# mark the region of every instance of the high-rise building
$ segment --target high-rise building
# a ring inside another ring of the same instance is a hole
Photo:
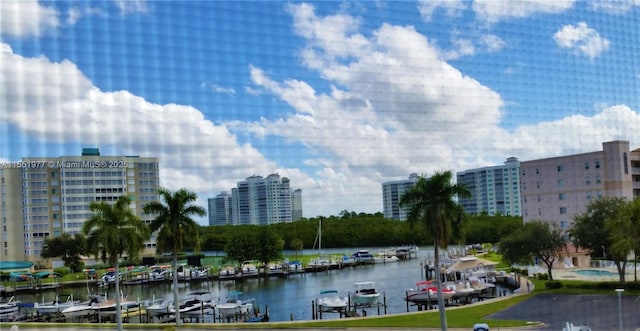
[[[213,198],[208,198],[209,226],[228,225],[232,224],[232,205],[231,196],[228,192],[224,191]]]
[[[231,194],[223,192],[214,198],[209,199],[209,225],[266,225],[278,223],[289,223],[302,217],[301,189],[290,191],[290,180],[277,174],[271,174],[265,178],[256,175],[249,177],[244,181],[238,182],[236,187],[231,189]]]
[[[471,196],[467,198],[459,197],[459,202],[468,214],[478,214],[485,212],[491,215],[497,214],[518,216],[521,215],[520,182],[520,164],[517,158],[509,156],[503,165],[485,167],[457,172],[457,184],[462,184],[471,192]]]
[[[44,238],[59,236],[63,233],[75,234],[80,232],[86,219],[92,215],[89,209],[89,203],[95,201],[114,202],[121,196],[126,195],[132,200],[131,209],[138,217],[147,222],[154,218],[143,213],[143,206],[149,202],[158,200],[159,176],[158,158],[130,156],[101,156],[98,148],[84,148],[81,156],[67,156],[43,158],[27,157],[16,163],[7,163],[2,171],[1,190],[2,206],[0,212],[3,224],[2,234],[3,250],[1,255],[3,259],[24,260],[35,262],[40,262]],[[146,243],[145,254],[155,254],[155,240]]]
[[[564,230],[569,228],[575,215],[584,212],[588,203],[594,199],[602,197],[622,197],[630,199],[640,196],[640,153],[640,149],[630,150],[628,141],[612,141],[603,143],[603,150],[593,152],[526,161],[521,162],[521,175],[523,218],[525,222],[537,220],[554,222]]]
[[[302,206],[302,190],[300,189],[296,189],[291,192],[291,199],[292,217],[292,221],[297,221],[301,219],[302,219],[303,215]]]
[[[385,218],[396,220],[407,220],[408,210],[406,207],[401,208],[399,205],[400,199],[404,193],[415,185],[419,178],[418,174],[412,173],[407,180],[389,181],[382,184],[383,198],[383,213]]]

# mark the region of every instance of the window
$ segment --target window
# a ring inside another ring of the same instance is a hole
[[[599,175],[595,177],[596,184],[601,184],[602,180],[601,182],[601,175],[600,177]]]
[[[565,185],[565,180],[563,179],[558,179],[558,181],[557,182],[559,187],[564,187]]]
[[[589,162],[585,162],[584,164],[584,168],[585,170],[589,170]]]
[[[539,175],[540,173],[538,168],[536,168],[535,172],[536,170],[536,175]]]
[[[558,165],[557,167],[557,171],[560,172],[564,171],[564,166],[562,165]]]
[[[585,179],[585,185],[590,185],[591,183],[590,177],[588,176],[586,176]]]
[[[595,164],[595,168],[598,169],[600,168],[600,161],[597,161],[596,159]]]
[[[566,207],[560,207],[559,209],[559,213],[562,214],[566,214],[567,212],[567,211]]]
[[[561,200],[565,200],[565,193],[559,193],[558,195],[558,199]]]

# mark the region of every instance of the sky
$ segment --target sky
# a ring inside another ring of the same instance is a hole
[[[200,204],[251,176],[276,173],[290,179],[292,189],[301,188],[304,217],[337,215],[344,210],[369,213],[382,212],[382,182],[404,179],[414,172],[426,176],[441,170],[457,171],[501,164],[512,155],[521,161],[601,150],[603,141],[629,140],[633,149],[640,147],[640,1],[439,0],[421,1],[137,1],[4,1],[0,2],[0,161],[16,161],[23,157],[79,156],[83,147],[99,147],[102,155],[136,155],[160,158],[160,185],[172,189],[186,188],[198,194]]]

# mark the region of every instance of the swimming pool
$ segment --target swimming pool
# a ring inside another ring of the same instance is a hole
[[[591,269],[587,269],[583,270],[579,270],[575,271],[576,274],[584,276],[603,276],[614,277],[619,275],[617,273],[613,273],[609,271],[605,270]]]

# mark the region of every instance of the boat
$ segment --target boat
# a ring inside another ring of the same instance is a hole
[[[61,314],[66,318],[73,318],[83,316],[85,316],[94,312],[92,307],[106,301],[106,297],[104,295],[96,294],[90,294],[87,301],[65,308],[61,310]]]
[[[426,281],[421,281],[416,283],[416,289],[411,289],[407,290],[405,300],[415,303],[421,303],[435,301],[437,300],[437,292],[438,294],[437,286],[431,279]],[[446,286],[442,286],[442,292],[444,300],[450,299],[456,294],[456,290]]]
[[[211,292],[198,291],[200,292],[194,292],[187,294],[184,298],[180,300],[179,311],[181,315],[191,315],[212,314],[215,304],[214,298]],[[172,301],[171,303],[168,303],[168,310],[170,314],[175,314],[175,307]]]
[[[209,269],[205,267],[195,267],[191,269],[190,275],[190,279],[193,280],[204,280],[209,279]]]
[[[221,280],[231,280],[235,278],[236,276],[236,267],[232,265],[228,265],[221,267],[218,272],[218,279]]]
[[[98,313],[101,316],[111,316],[116,314],[116,308],[118,304],[116,303],[116,299],[109,299],[91,306],[91,310]],[[120,307],[122,312],[129,312],[133,310],[138,310],[141,305],[139,302],[130,300],[123,296],[120,302]]]
[[[113,284],[115,284],[116,280],[115,271],[109,271],[104,274],[101,277],[99,285],[102,286],[107,286]]]
[[[307,266],[309,270],[313,271],[331,269],[335,269],[339,267],[339,264],[328,256],[324,255],[322,251],[322,218],[319,218],[318,226],[318,230],[315,242],[314,243],[314,249],[317,241],[318,244],[318,257],[313,259],[309,262]]]
[[[169,306],[172,302],[168,300],[164,300],[160,299],[159,300],[155,299],[155,295],[150,302],[145,308],[146,311],[148,315],[153,317],[161,315],[169,315]]]
[[[294,273],[301,273],[305,272],[304,268],[301,261],[297,260],[293,261],[290,261],[287,266],[287,270],[289,274]]]
[[[0,302],[0,321],[12,321],[16,319],[19,308],[19,302],[15,300],[15,296],[11,296],[6,302]]]
[[[54,300],[51,302],[34,303],[34,307],[38,313],[38,314],[42,315],[55,314],[60,314],[64,309],[75,306],[80,304],[80,300],[74,300],[73,295],[67,294],[57,294]]]
[[[155,265],[150,267],[149,280],[153,282],[162,281],[169,279],[171,275],[171,266],[167,265],[157,266]]]
[[[354,305],[359,306],[371,306],[377,304],[380,294],[375,287],[375,283],[370,281],[366,281],[362,282],[358,282],[354,283],[355,289],[353,296],[353,301]]]
[[[376,263],[390,263],[399,261],[399,259],[396,255],[395,251],[380,251],[374,259],[375,264]]]
[[[343,311],[347,309],[349,305],[349,300],[348,296],[340,296],[338,290],[325,290],[320,292],[320,296],[317,300],[318,310],[325,312],[339,312]]]
[[[241,277],[243,278],[247,278],[258,277],[259,273],[258,269],[255,264],[251,261],[245,261],[242,263],[241,270]]]
[[[273,276],[280,277],[285,275],[284,265],[281,263],[268,263],[266,268],[266,272],[268,276]]]
[[[228,298],[217,304],[215,308],[219,314],[223,318],[227,318],[235,317],[241,315],[249,315],[253,308],[255,299],[241,300],[240,297],[244,292],[238,291],[232,291],[228,293]]]
[[[375,259],[374,255],[370,254],[368,250],[360,250],[352,254],[352,257],[355,261],[355,263],[360,264],[374,263]]]

